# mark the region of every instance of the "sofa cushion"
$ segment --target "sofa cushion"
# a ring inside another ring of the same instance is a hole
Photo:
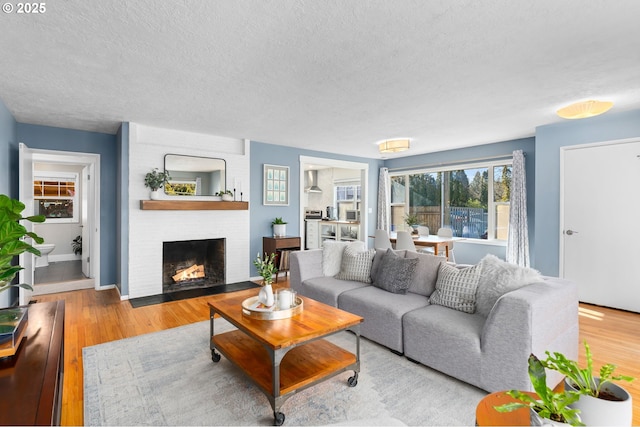
[[[408,291],[429,297],[435,289],[440,264],[446,261],[444,257],[436,256],[431,254],[419,253],[411,251],[407,251],[405,257],[408,258],[416,258],[418,262],[410,285]]]
[[[372,282],[376,276],[379,268],[386,253],[388,249],[376,249],[376,254],[373,261],[371,271]],[[401,257],[405,257],[407,250],[394,250],[395,254]]]
[[[446,263],[442,263],[439,268],[438,277],[436,283],[436,289],[430,297],[430,303],[443,306],[467,313],[475,313],[475,297],[481,271],[482,265],[478,264],[474,266],[460,269]]]
[[[363,251],[358,251],[353,245],[349,245],[344,249],[340,271],[335,277],[338,279],[359,281],[366,283],[371,283],[371,269],[373,260],[375,253],[375,249],[371,249]]]
[[[342,257],[344,250],[347,246],[352,245],[358,249],[356,250],[364,250],[364,242],[359,241],[353,242],[348,242],[329,240],[325,240],[323,243],[323,250],[322,267],[324,276],[334,276],[339,273],[341,269]]]
[[[493,255],[489,254],[484,257],[480,262],[482,266],[482,272],[479,279],[476,297],[476,309],[479,314],[487,317],[498,299],[505,293],[515,290],[532,283],[544,281],[541,274],[534,269],[521,267],[517,265],[506,262]]]
[[[298,292],[302,295],[329,305],[336,307],[338,307],[338,298],[342,293],[363,287],[371,287],[371,285],[356,281],[350,281],[337,279],[333,277],[317,277],[305,280]]]
[[[373,279],[373,285],[386,291],[398,294],[406,294],[407,290],[411,284],[418,261],[417,259],[412,259],[404,258],[396,254],[393,249],[387,249],[379,267],[376,272],[376,276]]]

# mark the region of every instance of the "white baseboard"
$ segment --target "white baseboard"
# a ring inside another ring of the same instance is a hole
[[[48,255],[49,262],[57,262],[70,261],[81,260],[81,256],[73,254],[61,254],[57,255],[52,254]]]

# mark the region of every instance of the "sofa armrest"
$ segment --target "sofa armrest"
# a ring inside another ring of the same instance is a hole
[[[304,281],[311,278],[323,276],[322,265],[322,249],[312,249],[314,250],[295,251],[290,254],[290,287],[297,292],[301,292],[301,286]]]
[[[577,286],[571,282],[555,278],[549,279],[529,285],[503,295],[495,304],[484,325],[481,337],[481,345],[483,356],[481,379],[484,389],[492,391],[511,389],[531,390],[532,388],[527,372],[527,361],[531,352],[540,358],[545,358],[545,351],[564,353],[569,359],[578,360],[578,295]],[[563,378],[559,373],[548,372],[547,384],[553,388]]]

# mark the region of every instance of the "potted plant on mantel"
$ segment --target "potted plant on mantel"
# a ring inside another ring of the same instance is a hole
[[[222,201],[233,201],[234,197],[233,192],[229,190],[223,190],[225,191],[220,191],[214,194],[219,197],[220,197]]]
[[[551,424],[552,425],[565,425],[580,426],[584,425],[581,420],[578,414],[579,410],[570,407],[570,405],[578,400],[579,394],[572,391],[565,391],[556,393],[547,386],[545,368],[542,363],[535,355],[531,354],[528,359],[528,371],[531,382],[537,397],[531,395],[518,390],[511,390],[506,393],[521,402],[514,402],[494,407],[499,412],[510,412],[520,408],[529,408],[530,412],[532,426]]]
[[[164,186],[171,178],[168,171],[164,171],[160,172],[158,168],[154,168],[151,172],[148,172],[145,176],[145,187],[151,188],[150,199],[155,200],[159,198],[158,190]]]
[[[45,240],[34,232],[30,232],[18,221],[25,220],[36,223],[41,223],[45,221],[45,216],[41,215],[22,217],[22,212],[25,208],[24,204],[18,200],[12,199],[3,194],[0,194],[0,292],[5,291],[14,286],[21,287],[29,290],[33,290],[30,284],[23,283],[17,284],[13,284],[12,282],[18,272],[24,269],[20,265],[12,265],[13,257],[28,252],[40,257],[40,251],[29,244],[24,238],[27,237],[32,239],[36,243],[41,244]]]
[[[273,236],[276,237],[282,237],[286,236],[286,226],[287,222],[282,219],[282,217],[276,217],[272,222],[273,232]]]
[[[547,351],[547,359],[541,362],[545,368],[557,371],[565,375],[565,390],[569,390],[578,394],[579,398],[571,407],[580,410],[581,420],[587,425],[631,425],[633,408],[630,394],[623,388],[610,381],[634,381],[633,377],[622,375],[612,375],[617,367],[612,364],[605,364],[600,368],[599,377],[594,376],[592,354],[586,340],[584,344],[587,364],[586,368],[580,369],[576,361],[567,359],[563,354],[556,352],[552,354]]]

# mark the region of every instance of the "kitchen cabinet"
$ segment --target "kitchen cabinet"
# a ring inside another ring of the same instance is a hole
[[[355,241],[360,239],[360,223],[356,222],[336,221],[322,221],[320,224],[320,240]]]
[[[316,249],[320,248],[320,220],[306,220],[305,245],[306,249]]]

